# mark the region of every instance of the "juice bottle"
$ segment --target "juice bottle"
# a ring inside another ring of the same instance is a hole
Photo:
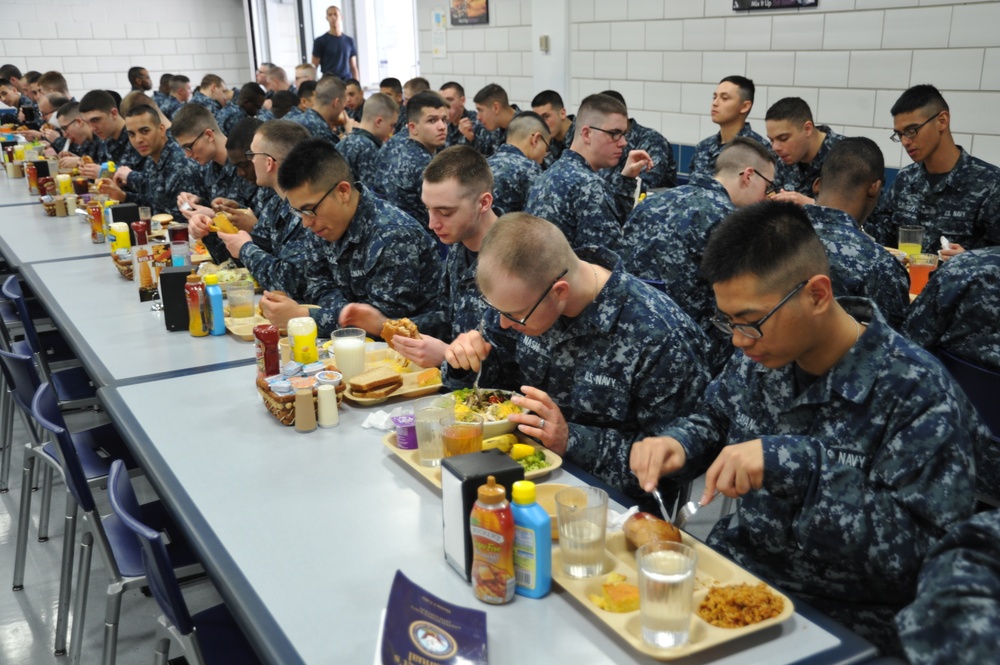
[[[28,183],[29,195],[39,195],[38,180],[37,168],[32,162],[25,163],[24,168]]]
[[[513,551],[516,586],[516,594],[539,599],[550,591],[551,584],[551,573],[552,527],[550,515],[535,501],[535,484],[530,481],[518,481],[513,484],[511,509],[515,525],[514,547]]]
[[[205,291],[207,302],[205,310],[207,315],[206,325],[211,335],[219,336],[227,334],[224,320],[223,303],[223,296],[221,288],[218,283],[218,279],[217,275],[211,274],[204,277]]]
[[[312,363],[318,361],[317,336],[317,328],[315,320],[311,317],[298,317],[288,320],[287,329],[292,352],[292,356],[294,361],[304,364]]]
[[[205,318],[206,301],[204,284],[193,269],[186,279],[185,289],[189,315],[189,331],[192,336],[199,337],[208,335],[208,330]]]
[[[92,243],[98,244],[106,242],[106,237],[104,231],[104,219],[103,210],[101,204],[96,198],[92,198],[87,205],[88,216],[90,220],[91,230],[91,237]]]
[[[510,506],[506,499],[505,487],[496,484],[494,476],[488,476],[487,484],[479,487],[478,496],[470,515],[470,530],[473,550],[472,577],[475,597],[481,601],[493,604],[503,604],[512,601],[515,591],[514,559],[513,555],[514,539],[514,521]]]

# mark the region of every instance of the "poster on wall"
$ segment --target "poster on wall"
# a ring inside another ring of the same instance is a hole
[[[448,12],[444,8],[432,10],[432,58],[445,58],[447,54],[446,24]]]
[[[453,26],[462,25],[485,25],[489,23],[489,17],[488,0],[451,0],[451,23]]]
[[[818,0],[733,0],[733,11],[748,10],[759,10],[789,8],[812,7],[818,6]]]

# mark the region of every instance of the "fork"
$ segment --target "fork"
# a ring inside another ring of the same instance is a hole
[[[676,528],[683,528],[686,523],[703,506],[700,502],[692,501],[688,501],[679,511],[673,523]],[[720,493],[719,491],[715,491],[710,501],[715,499]]]
[[[479,387],[479,383],[483,368],[483,363],[481,360],[479,369],[477,372],[472,386],[477,403],[480,408],[482,407],[482,399]],[[484,331],[484,320],[482,317],[477,327],[477,330],[481,337],[485,340]]]

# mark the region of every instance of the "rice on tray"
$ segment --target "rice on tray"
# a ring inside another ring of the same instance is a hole
[[[725,628],[738,628],[754,624],[780,615],[784,608],[784,602],[782,598],[772,593],[764,583],[754,585],[744,584],[716,587],[710,588],[705,599],[700,605],[697,612],[702,619],[715,626]]]

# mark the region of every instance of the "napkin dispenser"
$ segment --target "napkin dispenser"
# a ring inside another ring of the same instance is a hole
[[[467,582],[471,583],[471,569],[473,554],[469,520],[479,487],[487,483],[488,476],[493,475],[497,483],[505,487],[509,501],[514,481],[524,480],[524,468],[497,448],[442,459],[442,509],[445,559]]]
[[[49,162],[43,158],[38,160],[33,160],[32,163],[36,167],[37,178],[48,177],[53,177],[56,175],[50,172]]]
[[[186,279],[192,270],[189,266],[164,267],[159,276],[160,289],[163,308],[163,317],[167,331],[187,331],[189,327],[189,314],[187,308],[185,287]]]

